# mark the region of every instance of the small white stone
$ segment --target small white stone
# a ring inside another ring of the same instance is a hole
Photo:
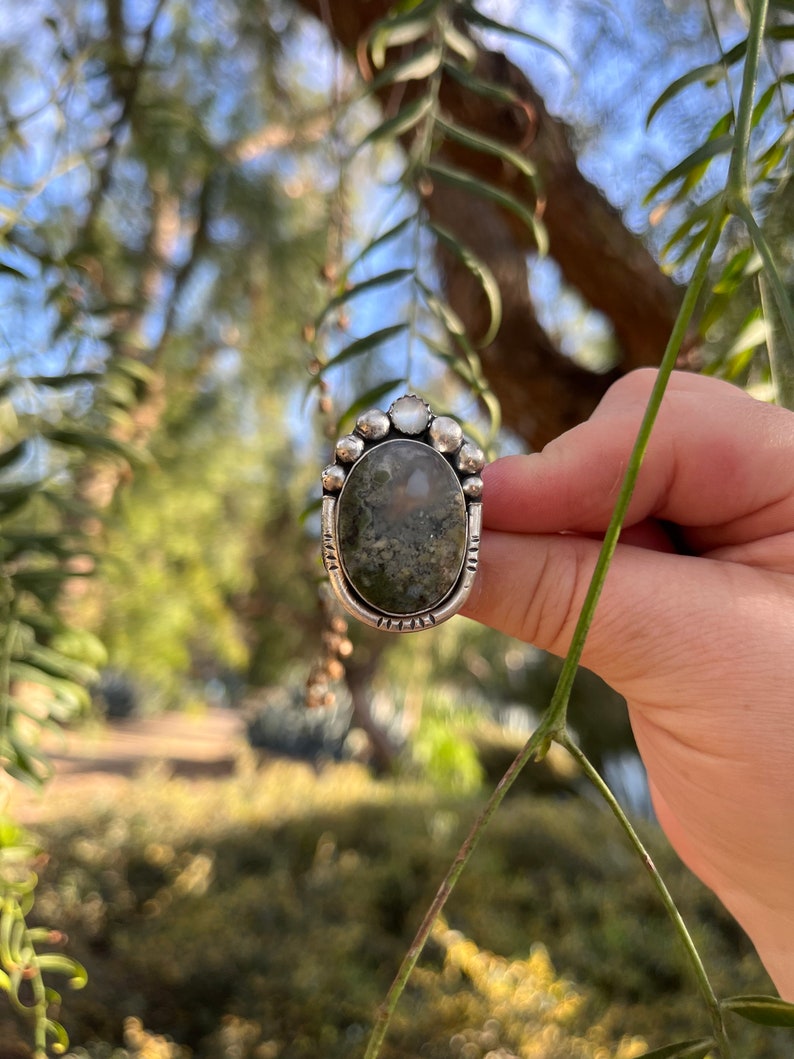
[[[337,442],[335,449],[335,453],[338,459],[344,462],[351,463],[356,461],[363,454],[365,446],[362,438],[354,434],[350,434],[342,437]]]
[[[391,422],[387,414],[379,409],[372,408],[358,416],[356,427],[356,432],[367,440],[376,441],[384,439],[391,429]]]
[[[331,492],[335,492],[340,490],[345,481],[346,476],[345,471],[342,467],[336,464],[333,464],[326,467],[322,473],[322,482],[324,489]]]
[[[444,416],[439,416],[434,419],[429,428],[429,436],[433,446],[438,452],[449,454],[457,452],[463,441],[463,433],[461,427],[454,419]]]
[[[431,418],[431,412],[429,406],[420,398],[414,395],[407,395],[395,401],[389,409],[389,416],[395,429],[406,435],[419,435],[425,431]]]
[[[476,445],[471,442],[465,442],[462,446],[458,454],[457,461],[457,467],[461,472],[469,474],[477,474],[483,469],[485,462],[484,452]]]
[[[461,484],[462,490],[467,499],[476,500],[481,498],[483,490],[483,481],[481,477],[476,475],[472,475],[464,479]]]

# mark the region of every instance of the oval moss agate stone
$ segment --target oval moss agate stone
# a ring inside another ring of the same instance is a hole
[[[444,457],[426,444],[400,439],[374,446],[351,468],[337,502],[337,537],[341,562],[350,585],[367,604],[387,614],[400,617],[417,614],[439,605],[455,587],[462,569],[466,548],[466,506],[459,478]]]

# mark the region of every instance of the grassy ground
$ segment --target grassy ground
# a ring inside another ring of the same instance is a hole
[[[37,916],[70,935],[67,950],[87,965],[91,980],[84,992],[66,993],[63,1014],[76,1057],[162,1059],[354,1059],[362,1054],[371,1017],[480,800],[443,797],[419,782],[376,782],[359,766],[330,766],[318,772],[304,764],[273,760],[256,769],[250,761],[229,776],[174,775],[162,765],[115,783],[64,784],[34,826],[50,856],[38,890]],[[582,800],[514,797],[497,818],[454,897],[401,1006],[383,1059],[508,1059],[633,1059],[651,1046],[708,1033],[708,1025],[684,961],[646,877],[603,810]],[[650,835],[654,851],[705,955],[719,994],[771,989],[746,939],[712,898],[683,870],[658,836]],[[737,1021],[737,1059],[782,1059],[792,1054],[792,1038]],[[0,1039],[12,1039],[9,1018]]]

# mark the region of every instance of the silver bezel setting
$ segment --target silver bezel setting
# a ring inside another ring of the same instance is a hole
[[[427,404],[414,394],[406,394],[393,403],[387,413],[372,408],[358,417],[355,431],[338,440],[335,450],[335,462],[323,470],[322,537],[322,557],[334,593],[347,612],[370,627],[391,632],[410,632],[435,627],[458,612],[470,593],[476,575],[482,527],[482,469],[486,460],[478,446],[464,436],[457,423],[446,416],[436,418]],[[465,505],[465,548],[458,579],[444,597],[433,607],[413,613],[396,615],[375,608],[361,597],[348,579],[340,552],[337,511],[339,495],[352,468],[374,447],[397,439],[429,447],[443,458],[459,482]]]

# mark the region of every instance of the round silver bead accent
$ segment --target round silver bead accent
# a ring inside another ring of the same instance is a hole
[[[366,411],[359,416],[356,423],[356,432],[367,440],[372,441],[384,439],[391,429],[391,422],[388,415],[379,409],[373,409]]]
[[[485,462],[484,452],[476,445],[470,442],[465,442],[462,446],[458,454],[457,461],[457,467],[461,472],[471,474],[477,474],[483,469]]]
[[[356,461],[363,454],[365,446],[362,438],[354,434],[350,434],[342,437],[337,442],[335,449],[335,453],[338,459],[344,462],[351,463]]]
[[[477,500],[481,498],[483,490],[483,481],[481,477],[477,475],[473,475],[463,479],[461,485],[462,491],[467,499],[473,500]]]
[[[429,429],[429,436],[434,448],[441,453],[450,454],[457,452],[463,442],[463,432],[460,426],[454,419],[444,416],[438,416],[432,422]]]
[[[431,412],[429,406],[420,398],[414,395],[407,395],[396,400],[389,409],[389,418],[396,429],[405,435],[419,435],[425,431],[431,418]]]
[[[326,467],[322,473],[322,484],[324,489],[330,492],[335,492],[340,490],[345,482],[346,474],[344,469],[335,463]]]

